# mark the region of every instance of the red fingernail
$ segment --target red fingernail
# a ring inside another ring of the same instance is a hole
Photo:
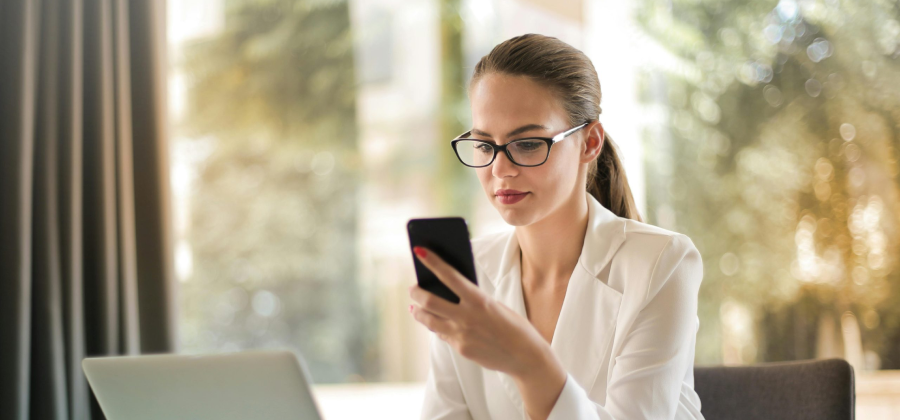
[[[426,250],[424,248],[417,246],[413,248],[413,251],[421,258],[425,258],[427,254]]]
[[[412,313],[413,311],[413,305],[409,305],[409,312]]]

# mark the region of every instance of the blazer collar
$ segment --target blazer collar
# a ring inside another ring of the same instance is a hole
[[[592,196],[588,195],[589,207],[588,223],[581,255],[569,281],[566,293],[552,341],[551,348],[569,373],[589,394],[598,382],[614,332],[622,293],[610,287],[605,276],[610,271],[605,269],[615,253],[625,240],[625,221],[606,209]],[[522,292],[519,246],[514,231],[507,240],[500,260],[499,269],[495,276],[489,276],[494,284],[494,298],[501,302],[523,317],[527,317]],[[496,371],[508,396],[520,410],[524,410],[521,397],[511,377]]]

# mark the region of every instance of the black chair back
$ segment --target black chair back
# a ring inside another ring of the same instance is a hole
[[[855,407],[854,375],[852,365],[841,359],[769,363],[746,366],[694,366],[695,389],[701,399],[701,412],[707,420],[853,420]]]

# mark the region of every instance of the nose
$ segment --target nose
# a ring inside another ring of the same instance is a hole
[[[491,164],[492,176],[499,178],[514,176],[518,173],[518,166],[511,162],[506,154],[502,152],[498,152],[493,163]]]

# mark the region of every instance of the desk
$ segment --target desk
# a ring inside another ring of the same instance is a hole
[[[419,419],[424,393],[424,383],[372,383],[362,384],[315,385],[313,391],[324,420],[356,420],[360,419],[375,420],[410,420]]]
[[[886,370],[882,371],[856,372],[856,419],[877,420],[900,419],[900,370]]]
[[[373,383],[365,384],[315,385],[314,392],[325,420],[355,420],[363,418],[374,420],[418,420],[424,393],[424,383]],[[863,372],[856,373],[856,418],[868,420],[891,420],[900,419],[900,370]]]

